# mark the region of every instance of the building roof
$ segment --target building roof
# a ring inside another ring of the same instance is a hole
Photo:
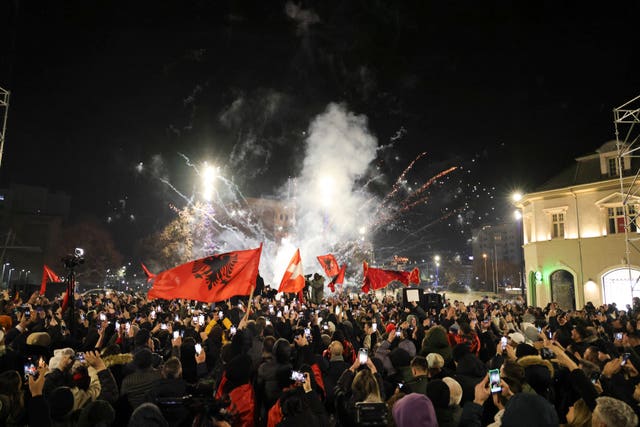
[[[575,159],[575,163],[563,170],[559,173],[534,190],[534,192],[539,192],[585,184],[612,179],[615,178],[601,173],[600,162],[600,157],[609,153],[616,153],[616,141],[608,141],[592,154],[581,157]],[[623,176],[630,176],[635,174],[640,168],[640,158],[631,157],[631,169],[623,170]]]

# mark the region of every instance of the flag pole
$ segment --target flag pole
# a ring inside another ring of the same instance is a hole
[[[246,321],[248,319],[249,313],[252,307],[253,297],[255,289],[255,287],[254,285],[251,289],[251,290],[248,302],[247,310],[244,317]]]

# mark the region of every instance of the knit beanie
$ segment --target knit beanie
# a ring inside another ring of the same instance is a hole
[[[32,345],[42,347],[49,347],[50,343],[51,343],[51,339],[49,334],[45,332],[34,332],[27,336],[26,343],[28,345]]]
[[[449,406],[450,396],[450,392],[449,388],[445,382],[439,379],[428,381],[427,385],[426,394],[432,402],[433,406],[436,408],[446,408]]]
[[[438,423],[433,405],[427,396],[417,393],[411,393],[396,401],[392,409],[393,417],[397,427],[437,427]]]
[[[75,427],[107,427],[111,425],[115,419],[115,412],[112,406],[108,402],[101,400],[96,400],[86,405],[82,410],[78,421]]]
[[[507,403],[504,414],[502,418],[502,427],[555,427],[559,425],[558,417],[555,409],[546,399],[535,393],[516,393]]]
[[[151,403],[144,403],[137,408],[133,413],[129,421],[129,427],[169,427],[168,423],[157,406]]]

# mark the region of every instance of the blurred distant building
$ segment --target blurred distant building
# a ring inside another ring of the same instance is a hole
[[[281,200],[274,198],[247,198],[248,206],[252,213],[261,224],[268,237],[273,239],[275,242],[280,243],[281,239],[288,236],[295,226],[296,217],[295,212],[296,212],[295,205],[292,200]]]
[[[22,185],[12,185],[6,189],[0,189],[0,268],[2,272],[2,285],[5,289],[9,281],[13,284],[38,283],[42,275],[43,264],[52,256],[53,247],[61,231],[62,225],[68,216],[70,207],[70,197],[62,193],[51,193],[46,188]]]
[[[577,158],[572,166],[561,172],[535,191],[524,196],[516,205],[522,212],[525,265],[528,288],[528,300],[530,304],[541,306],[555,300],[564,309],[582,308],[588,300],[597,305],[614,302],[622,309],[631,302],[632,296],[640,296],[640,267],[638,245],[632,241],[640,239],[640,230],[636,223],[636,217],[640,209],[640,185],[635,179],[635,174],[640,168],[640,160],[635,156],[620,157],[622,168],[618,167],[618,153],[615,141],[609,141],[592,154]],[[625,221],[628,225],[633,250],[629,269],[625,255]],[[626,190],[621,192],[621,182]]]
[[[519,272],[523,259],[518,222],[494,225],[488,225],[472,230],[472,251],[476,275],[481,283],[485,283],[488,289],[496,289],[507,284],[520,285]]]

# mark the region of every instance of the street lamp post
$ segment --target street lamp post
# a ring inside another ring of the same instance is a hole
[[[522,213],[521,209],[515,209],[517,210],[513,213],[517,223],[518,241],[520,248],[519,256],[520,254],[519,271],[520,278],[521,296],[526,303],[525,283],[524,276],[524,267],[523,269],[524,259],[523,247],[524,245],[524,236]],[[520,192],[515,192],[517,193],[512,194],[512,199],[515,204],[519,203],[522,200],[523,196]]]
[[[0,285],[4,285],[4,283],[5,271],[6,267],[10,265],[10,263],[6,262],[8,263],[4,263],[2,269],[2,276],[0,278]],[[8,285],[7,288],[8,290]]]
[[[485,286],[486,286],[488,278],[487,277],[487,255],[488,254],[484,253],[482,255],[484,262],[484,278]]]
[[[7,284],[7,290],[8,290],[11,284],[11,280],[12,272],[16,270],[14,268],[10,268],[8,273]],[[15,291],[14,294],[15,296]]]
[[[440,259],[441,259],[439,255],[435,255],[434,258],[436,269],[436,278],[435,276],[436,282],[436,287],[440,286],[439,285],[439,273]]]

